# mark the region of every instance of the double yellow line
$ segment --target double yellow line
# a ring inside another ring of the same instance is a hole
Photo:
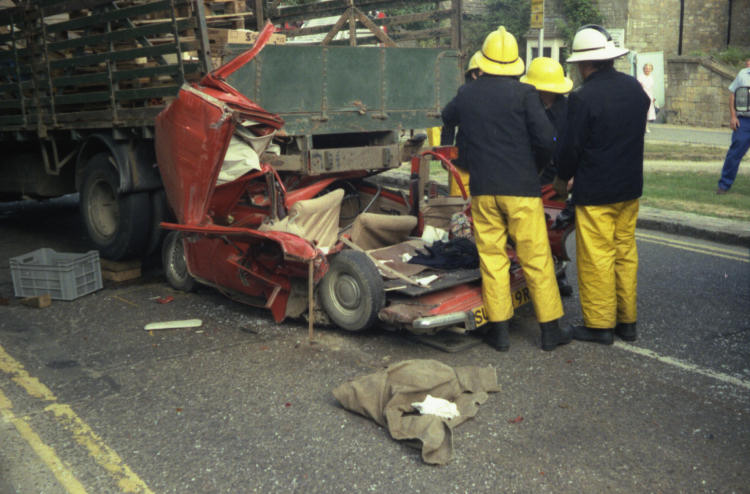
[[[0,372],[5,374],[32,397],[50,403],[43,410],[52,414],[55,420],[66,430],[70,432],[77,443],[85,448],[98,465],[106,470],[116,482],[120,491],[126,493],[153,494],[146,484],[125,464],[116,452],[106,445],[98,435],[84,422],[78,417],[70,406],[58,402],[53,392],[36,378],[32,376],[0,346]],[[85,494],[86,489],[56,453],[53,447],[46,444],[30,425],[27,417],[19,417],[13,411],[12,403],[0,388],[0,419],[13,425],[22,437],[31,447],[50,470],[68,494]]]
[[[663,245],[682,250],[710,255],[716,257],[733,260],[746,263],[750,263],[750,254],[743,254],[739,248],[726,248],[680,240],[672,239],[664,237],[640,232],[636,232],[636,239],[642,241],[656,244]]]

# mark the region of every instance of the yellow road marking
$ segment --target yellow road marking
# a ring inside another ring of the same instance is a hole
[[[90,456],[116,480],[119,488],[126,493],[134,493],[153,494],[146,484],[124,463],[117,453],[104,443],[98,435],[84,422],[78,417],[69,405],[54,403],[46,406],[45,411],[49,412],[71,432],[77,443],[86,448]],[[29,375],[22,365],[14,359],[0,346],[0,370],[8,375],[32,397],[47,401],[58,402],[53,392],[37,379]],[[53,449],[43,444],[37,435],[38,442],[50,451],[56,459]],[[4,402],[0,401],[0,409]],[[84,491],[68,491],[74,493]]]
[[[679,245],[689,246],[697,248],[701,248],[712,251],[724,253],[732,255],[742,255],[739,248],[734,249],[708,245],[699,243],[681,240],[673,239],[661,236],[637,232],[635,237],[663,241]]]
[[[96,433],[84,422],[78,417],[69,405],[55,403],[48,406],[44,409],[53,413],[58,420],[65,425],[68,430],[72,432],[73,436],[77,443],[86,448],[97,463],[109,472],[111,476],[117,480],[118,487],[125,493],[153,493],[139,477],[126,465],[115,451],[108,447]]]
[[[26,370],[0,347],[0,371],[10,375],[14,382],[27,391],[32,397],[42,399],[46,401],[54,401],[56,398],[49,389],[45,386],[37,379],[29,375]]]
[[[53,448],[45,444],[26,421],[21,418],[15,416],[12,411],[12,404],[0,389],[0,416],[4,421],[12,423],[21,436],[29,445],[50,470],[58,481],[69,494],[85,494],[86,490],[70,470],[67,469],[57,455]]]
[[[742,257],[739,255],[732,255],[715,252],[704,247],[692,247],[677,244],[665,239],[657,240],[653,238],[646,238],[637,234],[636,238],[643,241],[657,244],[667,246],[678,249],[693,252],[700,253],[716,257],[738,261],[748,263],[750,263],[750,258],[746,257]]]

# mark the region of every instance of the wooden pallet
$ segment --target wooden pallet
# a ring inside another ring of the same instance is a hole
[[[238,0],[204,0],[208,23],[212,25],[222,25],[234,29],[245,29],[245,16],[251,13],[245,12],[245,2]]]
[[[248,48],[256,42],[259,35],[257,31],[242,29],[229,29],[209,28],[207,33],[211,52],[211,57],[212,65],[214,69],[222,65],[226,60],[226,47],[231,44],[236,45],[248,45]],[[286,36],[282,34],[272,34],[268,44],[286,44]]]

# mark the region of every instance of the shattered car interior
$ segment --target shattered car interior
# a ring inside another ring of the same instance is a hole
[[[158,164],[168,199],[177,221],[161,225],[169,231],[162,251],[167,281],[176,289],[191,290],[196,282],[213,287],[238,302],[269,309],[275,321],[311,315],[316,323],[331,324],[354,332],[377,325],[427,335],[447,328],[459,332],[473,330],[485,323],[478,264],[443,266],[408,261],[430,254],[439,245],[471,244],[470,215],[470,199],[451,160],[457,151],[452,147],[437,147],[415,152],[413,148],[404,153],[411,165],[407,188],[388,187],[378,176],[384,171],[401,165],[402,159],[382,150],[386,132],[379,130],[373,139],[362,133],[352,133],[351,139],[365,146],[376,143],[378,162],[364,160],[359,166],[325,169],[326,152],[321,152],[323,166],[313,173],[314,163],[308,160],[307,170],[286,171],[280,165],[289,149],[299,150],[298,137],[287,135],[284,118],[263,108],[227,82],[227,77],[258,54],[270,32],[264,30],[254,48],[206,76],[199,84],[184,85],[178,96],[156,119],[156,144]],[[557,271],[562,272],[567,257],[563,244],[574,226],[556,220],[566,204],[551,200],[555,192],[546,187],[543,192],[550,242]],[[513,304],[519,307],[530,300],[521,269],[510,246]],[[429,176],[438,168],[444,168],[461,193],[452,196]],[[307,287],[315,286],[312,298]]]

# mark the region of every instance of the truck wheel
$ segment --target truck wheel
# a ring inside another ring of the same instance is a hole
[[[98,153],[87,162],[81,189],[81,211],[89,236],[104,258],[118,260],[130,257],[137,257],[143,254],[148,238],[148,228],[151,218],[149,194],[145,192],[126,194],[118,194],[119,178],[117,171],[110,162],[108,153]]]
[[[149,193],[151,205],[151,222],[149,230],[149,238],[146,247],[145,254],[149,256],[157,252],[163,246],[167,231],[160,227],[161,222],[169,221],[169,208],[167,204],[165,191],[161,189]]]
[[[369,328],[377,321],[378,313],[384,305],[385,299],[383,280],[373,262],[363,253],[357,251],[345,250],[332,257],[329,270],[321,281],[319,288],[320,301],[327,314],[336,325],[344,329],[352,331],[361,331]]]
[[[185,259],[181,232],[175,231],[170,231],[166,237],[162,249],[162,260],[165,276],[170,286],[177,290],[189,292],[194,290],[196,282],[190,275],[187,269],[187,265]]]

